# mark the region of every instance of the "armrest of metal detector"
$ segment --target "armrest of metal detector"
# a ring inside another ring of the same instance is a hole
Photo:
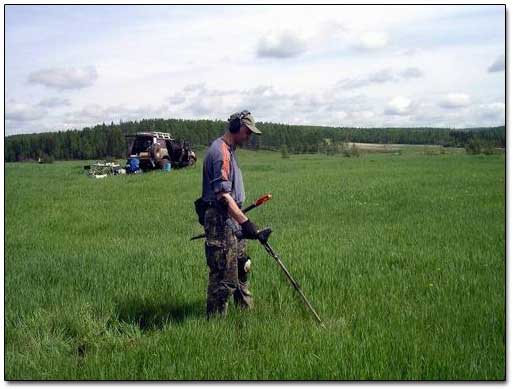
[[[258,239],[260,242],[264,244],[267,243],[269,237],[272,232],[272,229],[269,227],[265,227],[267,228],[262,229],[259,231],[258,232]]]

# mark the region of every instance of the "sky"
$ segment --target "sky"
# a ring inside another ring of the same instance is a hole
[[[505,121],[505,7],[500,5],[459,5],[339,6],[257,5],[235,6],[194,5],[118,6],[113,5],[65,6],[6,5],[5,10],[5,135],[75,129],[97,124],[150,118],[227,119],[231,113],[245,109],[251,111],[256,120],[281,123],[360,127],[402,126],[407,127],[431,126],[456,128],[503,125]]]

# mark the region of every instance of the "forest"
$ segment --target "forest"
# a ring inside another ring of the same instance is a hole
[[[108,124],[103,123],[92,127],[62,131],[13,135],[4,138],[5,161],[10,162],[41,159],[58,160],[113,158],[121,158],[127,155],[130,142],[130,135],[134,135],[138,132],[149,131],[169,132],[174,138],[189,142],[192,147],[199,148],[206,146],[214,139],[224,133],[226,122],[217,120],[148,119]],[[292,125],[268,122],[256,123],[265,135],[252,137],[251,142],[247,147],[253,149],[280,150],[285,145],[289,153],[310,153],[327,152],[333,144],[348,142],[390,144],[415,144],[438,145],[446,147],[466,147],[478,143],[490,147],[505,148],[506,143],[505,126],[461,129],[420,127],[406,128],[369,128]]]

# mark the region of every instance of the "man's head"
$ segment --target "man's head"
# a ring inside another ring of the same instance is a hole
[[[249,111],[246,110],[232,114],[228,120],[228,128],[233,140],[235,144],[239,146],[248,143],[253,133],[260,135],[262,134],[260,130],[256,127],[254,119]]]

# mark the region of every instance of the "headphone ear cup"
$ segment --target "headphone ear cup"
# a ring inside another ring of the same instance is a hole
[[[241,123],[240,118],[234,118],[230,123],[230,132],[233,133],[237,133],[239,132]]]

